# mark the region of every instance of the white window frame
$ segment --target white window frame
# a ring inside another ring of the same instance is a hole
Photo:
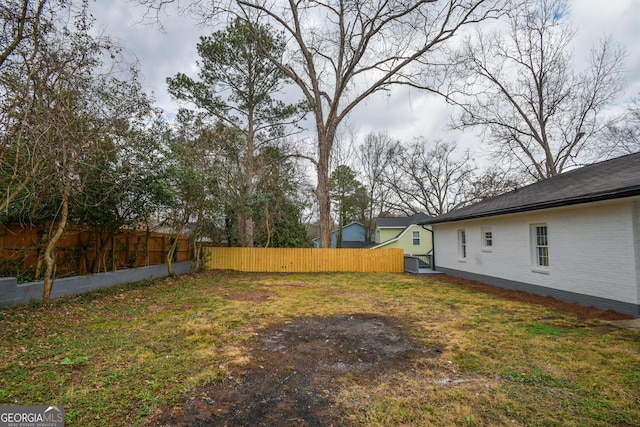
[[[548,272],[550,266],[549,249],[549,230],[546,223],[539,223],[537,224],[531,224],[531,242],[532,262],[534,271],[543,272]]]
[[[413,246],[420,246],[421,242],[421,240],[420,231],[413,231],[412,234],[412,242]],[[417,239],[417,243],[416,242]],[[417,235],[417,238],[416,237]]]
[[[490,227],[481,227],[481,233],[482,251],[487,252],[492,252],[493,248],[493,235],[492,228]]]
[[[459,229],[457,233],[458,237],[458,257],[459,261],[464,262],[466,261],[468,249],[468,245],[466,231],[465,229]]]

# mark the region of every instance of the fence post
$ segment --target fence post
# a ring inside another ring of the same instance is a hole
[[[130,252],[130,236],[128,231],[126,231],[125,234],[125,255],[124,259],[125,261],[124,263],[127,268],[129,266]]]

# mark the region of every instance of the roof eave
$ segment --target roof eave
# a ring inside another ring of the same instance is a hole
[[[464,215],[459,217],[437,219],[437,217],[429,221],[424,221],[418,225],[430,225],[451,222],[455,222],[467,220],[485,218],[494,216],[528,212],[538,210],[569,206],[594,202],[601,201],[619,199],[636,196],[640,195],[640,186],[619,190],[618,191],[568,199],[564,199],[531,204],[496,210],[483,212],[475,214]]]

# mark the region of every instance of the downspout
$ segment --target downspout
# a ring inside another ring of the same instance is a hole
[[[429,229],[425,227],[426,226],[421,224],[420,226],[425,230],[431,233],[432,251],[432,256],[431,260],[432,262],[431,269],[434,270],[435,270],[435,249],[434,234],[432,229]]]

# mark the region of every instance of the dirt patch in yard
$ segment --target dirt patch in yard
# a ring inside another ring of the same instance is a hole
[[[346,425],[340,402],[335,400],[342,380],[356,378],[360,384],[373,381],[379,376],[393,371],[406,369],[415,358],[434,358],[440,354],[440,348],[426,349],[410,338],[389,318],[372,315],[338,315],[330,317],[314,317],[295,319],[288,323],[261,330],[247,352],[251,357],[250,363],[232,368],[225,382],[206,385],[192,392],[181,407],[166,410],[149,425],[158,426],[317,426]]]
[[[164,409],[151,420],[148,426],[343,426],[349,426],[349,414],[337,397],[342,387],[354,382],[361,386],[374,385],[399,372],[410,370],[418,363],[439,365],[440,348],[426,348],[404,333],[400,324],[391,318],[377,315],[338,315],[329,317],[308,317],[292,319],[287,322],[257,331],[256,337],[242,349],[246,363],[227,367],[229,373],[222,382],[213,382],[193,390],[184,399],[181,405]],[[492,286],[443,275],[439,280],[509,299],[552,308],[566,314],[574,315],[579,319],[624,320],[632,317],[623,314],[565,303],[556,299]],[[237,301],[263,302],[277,298],[277,294],[268,291],[219,287],[215,290],[224,298]],[[453,384],[467,380],[446,377],[436,384],[442,385]],[[601,325],[606,329],[614,326]]]
[[[218,293],[225,299],[238,301],[259,303],[268,301],[274,298],[278,295],[272,292],[256,290],[238,290],[228,289],[220,287],[215,291]]]

